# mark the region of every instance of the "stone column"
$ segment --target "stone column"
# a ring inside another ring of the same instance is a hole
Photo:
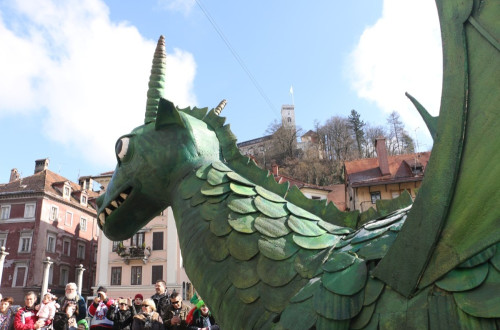
[[[50,268],[53,263],[50,257],[46,257],[46,258],[43,262],[43,273],[41,291],[41,295],[43,298],[43,295],[47,292],[48,288],[49,272]]]
[[[5,247],[3,246],[1,247],[0,248],[0,286],[1,288],[1,283],[3,271],[5,258],[9,253],[7,252],[5,252]]]
[[[83,279],[83,273],[85,270],[85,269],[82,264],[79,264],[77,268],[76,267],[77,275],[77,284],[76,282],[78,289],[78,293],[81,297]]]

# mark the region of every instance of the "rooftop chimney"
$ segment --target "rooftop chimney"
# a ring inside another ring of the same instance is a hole
[[[79,183],[82,188],[82,190],[85,190],[92,191],[93,187],[93,182],[95,181],[91,178],[89,177],[82,177],[79,179]]]
[[[10,178],[8,183],[13,182],[20,179],[20,175],[17,169],[15,168],[11,170]]]
[[[382,176],[388,175],[390,174],[388,162],[388,156],[386,148],[385,139],[384,137],[378,137],[380,138],[376,138],[375,144],[377,155],[380,171],[381,169]]]
[[[49,164],[49,159],[47,158],[43,159],[40,159],[35,161],[35,167],[34,174],[35,174],[47,169]]]
[[[278,176],[279,174],[279,166],[277,164],[273,164],[272,167],[272,172],[274,176]]]

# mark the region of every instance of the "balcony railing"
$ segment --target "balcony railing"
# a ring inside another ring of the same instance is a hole
[[[142,260],[145,264],[151,254],[151,249],[150,247],[146,247],[128,246],[129,247],[122,246],[118,246],[116,252],[123,260],[127,265],[131,260]]]

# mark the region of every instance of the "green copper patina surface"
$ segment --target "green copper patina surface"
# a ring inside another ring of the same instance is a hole
[[[440,117],[432,117],[414,98],[410,98],[424,118],[435,140],[435,144],[424,182],[415,203],[406,194],[391,202],[381,201],[373,214],[341,213],[334,205],[308,199],[295,187],[277,184],[272,176],[238,152],[235,137],[219,115],[225,102],[215,109],[179,109],[162,97],[165,68],[164,38],[160,38],[153,62],[144,124],[118,139],[116,146],[117,167],[105,194],[98,199],[100,228],[111,240],[127,239],[168,206],[173,208],[186,271],[189,277],[224,329],[318,329],[411,328],[426,329],[485,328],[498,329],[500,321],[500,214],[498,210],[500,165],[498,130],[499,124],[500,48],[498,40],[500,33],[500,2],[491,0],[477,1],[438,0],[437,4],[441,21],[444,56],[444,78]]]

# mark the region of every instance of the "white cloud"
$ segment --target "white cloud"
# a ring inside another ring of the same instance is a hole
[[[177,11],[182,13],[185,15],[189,15],[192,9],[192,8],[195,4],[195,0],[158,0],[159,5],[163,8],[167,10],[173,11]]]
[[[13,2],[8,20],[0,8],[0,42],[3,50],[0,54],[0,116],[33,111],[46,111],[46,116],[42,126],[45,133],[52,139],[70,147],[96,164],[111,166],[115,165],[114,144],[119,136],[142,124],[145,110],[147,86],[156,41],[147,40],[141,36],[135,27],[125,23],[110,22],[108,8],[99,0],[71,1],[34,0]],[[191,53],[176,49],[173,54],[167,54],[167,86],[166,97],[180,105],[197,104],[191,88],[197,67]]]
[[[442,70],[442,58],[440,32],[437,11],[433,0],[384,0],[382,17],[372,26],[366,28],[349,59],[349,73],[353,87],[356,91],[359,97],[372,101],[385,113],[389,113],[395,110],[399,112],[409,130],[413,130],[419,126],[422,131],[426,131],[425,126],[410,101],[405,97],[404,93],[408,92],[412,95],[433,115],[438,115],[441,92]]]

